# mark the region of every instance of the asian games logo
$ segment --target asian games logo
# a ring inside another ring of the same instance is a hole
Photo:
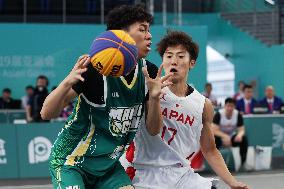
[[[129,132],[136,132],[139,125],[141,121],[143,105],[141,104],[137,105],[133,106],[135,107],[119,107],[115,109],[110,109],[109,118],[109,129],[113,136],[120,137],[124,136],[125,135]]]

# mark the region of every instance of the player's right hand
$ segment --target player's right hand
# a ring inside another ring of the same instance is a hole
[[[234,183],[230,186],[231,188],[232,189],[251,189],[249,186],[241,182],[238,182],[238,181]]]
[[[150,98],[159,99],[162,93],[162,88],[163,88],[172,84],[173,83],[167,80],[174,74],[172,73],[170,73],[162,77],[162,74],[163,64],[161,64],[158,71],[157,75],[155,79],[150,78],[146,67],[143,67],[142,70],[145,77],[146,82],[149,92],[149,96]]]
[[[83,73],[87,71],[87,67],[90,62],[90,58],[89,55],[83,55],[81,56],[80,56],[72,70],[66,78],[65,77],[66,83],[70,86],[71,86],[78,82],[79,80],[84,81],[84,78],[82,76]]]

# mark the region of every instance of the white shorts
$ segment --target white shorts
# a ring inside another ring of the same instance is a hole
[[[198,174],[193,172],[193,170],[186,167],[164,167],[148,168],[149,167],[141,169],[136,169],[134,177],[132,181],[136,189],[211,189],[212,185],[213,178],[206,178],[202,177]]]

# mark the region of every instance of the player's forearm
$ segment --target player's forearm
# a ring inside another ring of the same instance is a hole
[[[151,134],[153,136],[159,134],[160,130],[162,127],[162,118],[161,111],[160,102],[159,98],[151,98],[150,96],[148,103],[147,110],[146,123],[146,127],[150,135]]]
[[[214,171],[224,182],[230,186],[237,181],[236,180],[233,176],[232,176],[227,167],[222,156],[219,151],[216,148],[208,152],[203,153],[203,154],[205,158],[208,162],[211,167]]]
[[[64,80],[63,80],[58,87],[49,94],[45,100],[41,111],[41,115],[42,119],[47,120],[58,117],[63,109],[66,105],[66,98],[68,93],[71,89],[72,85],[68,84],[69,83]]]

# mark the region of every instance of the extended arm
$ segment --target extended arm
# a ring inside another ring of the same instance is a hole
[[[74,98],[75,98],[77,94],[76,93],[72,88],[73,85],[79,81],[79,80],[84,81],[84,78],[80,75],[85,72],[86,72],[87,68],[86,67],[91,59],[86,55],[80,57],[72,70],[69,74],[59,85],[59,86],[48,95],[44,102],[41,112],[42,119],[50,119],[58,117],[61,112],[65,106],[67,106],[70,101]]]
[[[217,150],[214,139],[213,134],[210,127],[211,127],[212,122],[213,118],[213,108],[210,102],[211,101],[206,100],[204,107],[203,113],[202,117],[203,127],[200,140],[201,148],[203,154],[205,158],[208,162],[211,167],[215,172],[217,175],[221,177],[221,179],[233,189],[247,189],[250,188],[246,185],[237,181],[236,180],[231,174],[228,169],[219,151]]]

